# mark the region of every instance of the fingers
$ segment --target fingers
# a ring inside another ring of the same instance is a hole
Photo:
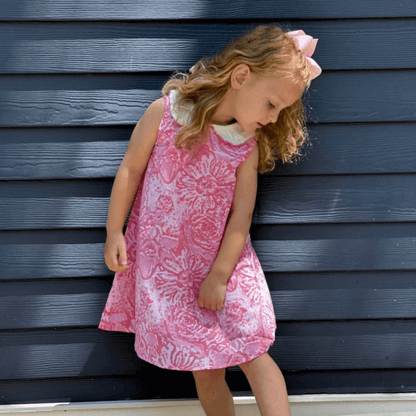
[[[127,261],[127,257],[126,250],[124,249],[122,250],[120,250],[118,260],[118,262],[120,266],[125,268],[128,267]]]
[[[218,311],[222,309],[223,307],[223,302],[209,300],[203,296],[200,296],[198,302],[199,306],[208,310],[214,311]]]
[[[111,270],[115,272],[122,272],[128,269],[126,250],[124,247],[121,248],[117,246],[112,248],[106,248],[105,253],[105,260],[107,267]]]

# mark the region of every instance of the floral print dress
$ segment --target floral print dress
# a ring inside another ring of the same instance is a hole
[[[249,361],[265,353],[274,341],[276,323],[270,293],[259,261],[248,238],[238,261],[228,281],[224,308],[215,312],[198,307],[199,288],[209,272],[218,252],[232,204],[238,166],[249,156],[256,143],[256,138],[245,135],[237,123],[229,126],[212,125],[205,144],[200,146],[194,159],[187,151],[175,149],[174,138],[190,111],[178,111],[176,104],[178,91],[174,90],[165,99],[165,107],[154,148],[138,189],[125,234],[129,269],[116,274],[99,326],[103,330],[135,333],[135,350],[140,358],[162,368],[191,371],[224,368]]]

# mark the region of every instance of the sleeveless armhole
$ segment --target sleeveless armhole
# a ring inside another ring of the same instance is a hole
[[[172,127],[172,123],[174,120],[171,114],[171,105],[169,96],[163,96],[164,104],[164,110],[162,118],[158,129],[156,142],[155,145],[156,146],[162,145],[168,138],[168,134],[167,133],[171,131]]]
[[[246,142],[241,145],[241,149],[239,149],[239,151],[235,156],[238,161],[239,161],[238,165],[239,165],[245,161],[250,156],[254,149],[257,143],[257,136],[254,136]]]
[[[165,117],[166,113],[170,114],[170,101],[169,96],[163,96],[164,102],[164,115]]]

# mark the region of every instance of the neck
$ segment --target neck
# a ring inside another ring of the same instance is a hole
[[[231,124],[235,121],[234,116],[234,98],[232,93],[229,90],[225,96],[219,104],[213,117],[213,124],[223,125],[227,125]]]

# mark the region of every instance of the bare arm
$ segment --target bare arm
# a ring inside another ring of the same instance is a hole
[[[131,206],[143,173],[146,167],[157,137],[157,132],[163,115],[164,107],[163,97],[150,105],[141,119],[136,126],[133,132],[125,155],[116,175],[112,189],[106,226],[107,232],[107,238],[105,250],[105,261],[110,270],[118,272],[123,271],[127,268],[127,261],[125,241],[122,233],[124,224]],[[122,264],[122,266],[118,264],[118,259]]]
[[[257,184],[258,146],[256,145],[251,154],[237,169],[237,177],[233,203],[233,210],[226,227],[222,243],[218,254],[209,274],[204,281],[201,287],[199,301],[199,306],[212,310],[220,310],[223,306],[227,282],[236,264],[248,237],[250,227],[256,198]]]

